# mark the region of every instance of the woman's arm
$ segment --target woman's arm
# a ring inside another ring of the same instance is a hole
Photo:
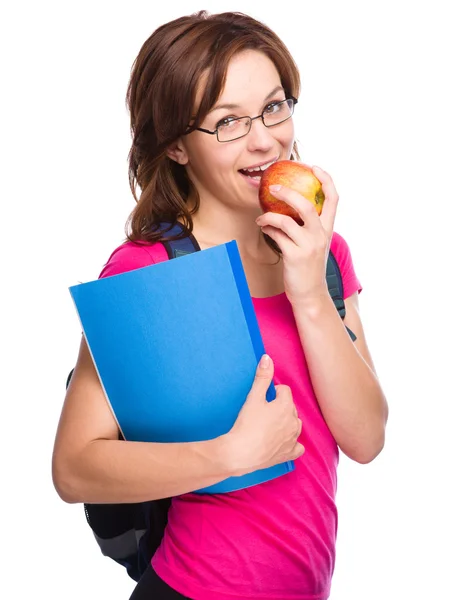
[[[109,503],[139,502],[174,496],[214,484],[234,474],[234,470],[230,466],[229,438],[224,436],[208,441],[192,443],[171,443],[167,444],[120,441],[117,423],[108,405],[86,343],[83,337],[78,360],[67,392],[54,446],[52,465],[53,482],[61,498],[66,502]]]
[[[78,360],[67,393],[57,433],[53,455],[53,482],[61,498],[68,502],[103,503],[129,503],[147,501],[179,495],[212,485],[229,477],[242,475],[283,462],[298,459],[304,452],[304,448],[298,441],[302,424],[297,414],[290,389],[286,386],[276,386],[276,398],[271,402],[266,402],[266,394],[274,375],[274,365],[269,357],[258,366],[252,386],[233,426],[227,434],[208,441],[184,443],[145,443],[120,440],[117,424],[107,402],[85,340],[82,339]]]
[[[366,343],[358,308],[357,288],[347,291],[345,324],[358,336],[353,343],[329,294],[325,278],[326,262],[334,234],[334,224],[339,197],[331,177],[319,167],[313,167],[314,174],[320,180],[325,196],[324,204],[320,216],[312,203],[307,201],[296,191],[279,185],[270,187],[271,194],[289,204],[301,217],[302,225],[285,215],[268,212],[257,218],[256,222],[280,247],[284,261],[284,278],[285,292],[291,303],[315,393],[324,417],[336,441],[343,452],[357,462],[366,463],[374,459],[383,448],[388,410],[387,403],[374,369]],[[349,283],[353,274],[352,264],[346,253],[339,265],[344,279],[346,269]]]
[[[318,297],[304,303],[293,305],[293,310],[315,393],[326,422],[341,450],[352,459],[361,463],[367,463],[373,460],[383,449],[388,411],[387,402],[376,375],[373,363],[366,342],[358,307],[358,296],[357,291],[345,300],[346,316],[343,323],[330,296]],[[356,342],[352,341],[344,326],[348,326],[357,336]]]

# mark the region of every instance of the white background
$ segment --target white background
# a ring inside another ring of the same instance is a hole
[[[460,40],[456,1],[305,1],[301,13],[295,2],[164,2],[128,0],[124,2],[17,2],[1,11],[1,142],[2,402],[2,572],[0,594],[1,598],[127,599],[134,585],[122,568],[100,555],[79,505],[65,505],[55,493],[51,479],[51,453],[67,375],[76,359],[81,329],[67,287],[96,277],[110,253],[123,239],[123,226],[133,203],[128,186],[129,125],[124,100],[131,65],[144,40],[163,22],[202,9],[244,11],[268,23],[286,42],[301,70],[303,87],[295,118],[303,161],[324,167],[333,176],[341,197],[336,229],[349,243],[362,285],[361,308],[369,343],[391,409],[385,451],[372,463],[363,467],[341,456],[338,497],[340,520],[332,600],[424,600],[461,598],[461,585],[458,580],[460,525],[458,438],[460,411],[459,373],[460,307],[458,228],[460,193]]]

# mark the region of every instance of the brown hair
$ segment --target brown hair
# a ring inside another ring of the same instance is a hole
[[[132,144],[129,154],[129,179],[131,191],[137,203],[126,223],[126,238],[134,242],[154,242],[169,239],[156,228],[161,221],[174,222],[181,216],[187,232],[182,237],[192,232],[192,216],[200,206],[198,192],[187,176],[185,168],[168,157],[165,150],[186,132],[193,118],[196,125],[200,123],[218,100],[224,86],[229,62],[238,52],[249,49],[262,51],[273,61],[280,75],[282,85],[287,96],[299,97],[300,79],[297,67],[287,48],[274,32],[262,23],[244,14],[230,12],[211,15],[205,10],[192,15],[179,18],[161,26],[145,41],[133,65],[125,102],[130,114]],[[192,114],[199,84],[203,72],[207,72],[207,84],[195,115]],[[276,242],[265,236],[267,242],[277,251]],[[295,144],[291,159],[299,158]],[[186,207],[186,200],[191,201],[192,209]],[[136,190],[138,186],[141,192],[138,200]]]

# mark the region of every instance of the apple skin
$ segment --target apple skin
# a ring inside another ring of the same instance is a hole
[[[293,208],[283,201],[272,196],[269,189],[270,185],[278,184],[296,191],[309,201],[314,205],[318,214],[321,214],[322,209],[325,198],[320,181],[315,176],[311,168],[307,165],[300,162],[289,160],[281,160],[273,164],[264,171],[261,177],[259,191],[259,201],[263,212],[272,212],[286,215],[291,217],[300,225],[304,224],[298,213]]]

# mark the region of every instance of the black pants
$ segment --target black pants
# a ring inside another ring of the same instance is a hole
[[[137,584],[129,600],[191,600],[177,592],[169,586],[156,574],[151,565],[150,564]]]

